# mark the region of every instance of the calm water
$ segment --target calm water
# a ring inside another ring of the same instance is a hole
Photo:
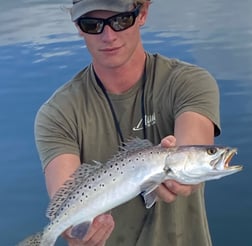
[[[71,0],[59,1],[16,0],[8,1],[0,0],[1,7],[0,24],[0,153],[1,157],[0,176],[0,245],[7,246],[12,246],[27,235],[40,230],[48,222],[44,214],[48,201],[44,180],[34,141],[33,130],[34,117],[39,107],[51,94],[56,88],[67,81],[79,70],[89,62],[89,56],[82,40],[78,37],[67,13],[61,10],[61,6],[70,6]],[[243,172],[217,181],[207,182],[206,199],[209,220],[214,246],[252,246],[252,240],[252,170],[251,163],[252,127],[252,0],[237,1],[233,0],[193,0],[189,1],[185,0],[154,0],[152,5],[148,23],[142,30],[144,43],[147,50],[161,53],[167,56],[180,58],[186,61],[195,63],[208,69],[217,79],[221,92],[221,103],[222,135],[215,140],[219,144],[229,145],[238,147],[239,152],[233,161],[244,164],[245,168]]]

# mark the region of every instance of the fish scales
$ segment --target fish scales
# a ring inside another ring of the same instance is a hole
[[[93,183],[100,182],[99,187],[100,189],[106,185],[100,181],[106,179],[106,177],[110,180],[115,180],[115,176],[119,174],[123,175],[123,169],[129,167],[129,164],[126,165],[124,161],[127,157],[131,155],[137,151],[145,150],[153,145],[147,140],[142,140],[140,146],[138,139],[134,139],[130,141],[130,144],[126,144],[122,147],[120,147],[121,151],[110,160],[104,164],[94,161],[95,165],[89,164],[83,164],[70,176],[70,180],[66,181],[64,184],[54,196],[48,207],[46,215],[49,219],[53,219],[61,212],[68,201],[78,197],[85,197],[82,199],[88,199],[88,194],[92,189]],[[129,159],[128,161],[129,163],[133,160]],[[95,187],[93,191],[98,191]],[[141,155],[141,152],[138,153]]]
[[[43,234],[42,232],[39,232],[35,234],[30,236],[23,241],[17,244],[19,245],[16,246],[40,246],[40,244]]]
[[[104,164],[95,161],[95,165],[87,164],[82,164],[77,170],[56,194],[48,208],[47,215],[51,221],[47,227],[45,227],[39,246],[53,246],[59,236],[67,229],[72,226],[74,228],[81,223],[90,224],[96,216],[103,213],[132,199],[141,193],[147,208],[151,207],[156,201],[156,197],[155,190],[159,184],[168,179],[172,179],[185,184],[196,184],[205,181],[222,177],[239,171],[243,168],[240,166],[227,166],[236,149],[227,147],[207,146],[184,146],[168,148],[163,148],[160,146],[154,146],[147,140],[133,139],[122,147],[120,152]],[[20,245],[33,245],[28,243]]]

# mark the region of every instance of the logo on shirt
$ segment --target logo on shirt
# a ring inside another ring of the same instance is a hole
[[[156,124],[156,120],[155,113],[151,114],[153,115],[145,115],[144,119],[145,121],[145,126],[148,127],[152,126],[152,125]],[[133,131],[138,131],[143,130],[143,119],[140,119],[138,123],[134,128],[133,126]]]

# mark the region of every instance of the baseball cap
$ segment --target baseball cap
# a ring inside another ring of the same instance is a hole
[[[71,9],[70,10],[72,21],[76,21],[78,18],[87,13],[91,11],[98,10],[104,10],[118,12],[124,12],[132,10],[133,4],[137,1],[133,0],[73,0],[73,5]]]

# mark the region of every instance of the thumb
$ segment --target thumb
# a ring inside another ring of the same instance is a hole
[[[161,140],[161,146],[166,148],[175,146],[176,144],[176,139],[173,135],[169,135],[167,136]]]

